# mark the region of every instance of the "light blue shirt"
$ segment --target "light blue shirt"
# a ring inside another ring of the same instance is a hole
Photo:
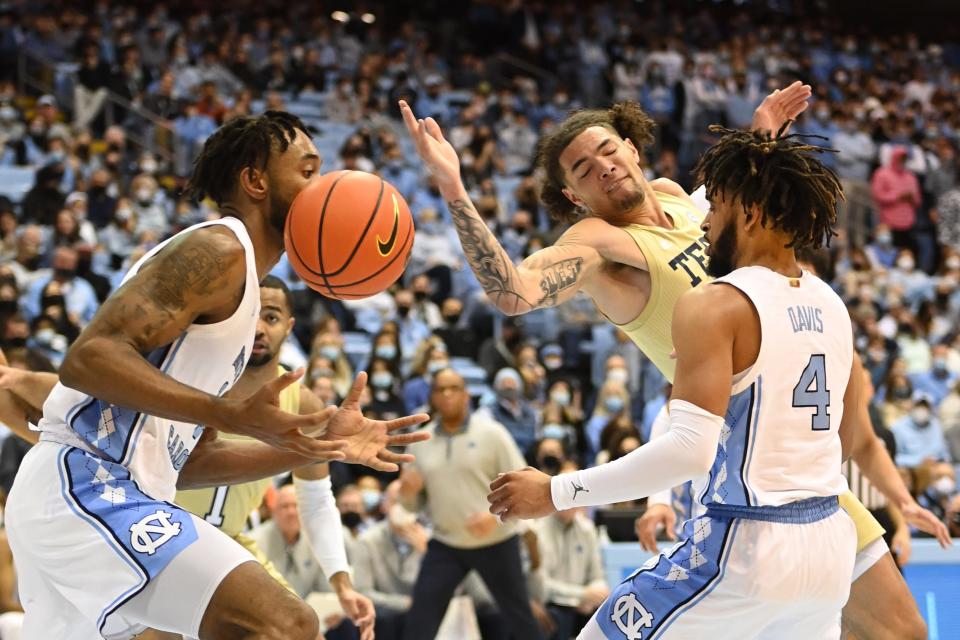
[[[957,375],[947,372],[942,378],[937,376],[932,370],[911,375],[910,379],[915,391],[921,391],[927,393],[933,398],[934,404],[938,407],[953,387],[957,379]]]
[[[895,460],[898,466],[913,467],[918,466],[925,459],[929,457],[940,461],[950,461],[950,456],[940,423],[936,418],[932,418],[927,426],[920,426],[908,415],[895,423],[891,429],[896,439],[897,451]]]
[[[89,323],[97,310],[99,304],[93,287],[85,280],[79,277],[74,277],[70,282],[60,285],[63,293],[67,312],[75,315],[79,318],[82,325]],[[22,299],[22,309],[30,321],[43,311],[40,307],[43,289],[51,282],[52,277],[34,281]]]

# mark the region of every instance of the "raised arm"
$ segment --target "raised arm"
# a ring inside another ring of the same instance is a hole
[[[518,266],[514,265],[505,251],[474,207],[461,180],[459,159],[452,145],[445,139],[439,126],[432,118],[417,120],[409,106],[401,101],[400,106],[405,123],[421,158],[434,177],[451,213],[467,261],[492,302],[500,311],[509,315],[523,314],[538,308],[553,306],[572,297],[601,263],[600,255],[596,250],[570,236],[556,245],[534,253]]]
[[[176,340],[192,323],[222,321],[234,313],[242,298],[246,276],[245,251],[238,238],[226,228],[210,227],[193,231],[173,241],[106,301],[68,352],[59,372],[62,384],[107,402],[163,418],[206,425],[222,430],[259,438],[279,447],[305,455],[313,454],[328,460],[328,449],[302,433],[322,427],[326,418],[293,416],[281,412],[274,401],[279,389],[266,388],[246,399],[220,398],[178,382],[149,363],[145,355]]]

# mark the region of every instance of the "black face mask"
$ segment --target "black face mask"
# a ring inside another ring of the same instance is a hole
[[[27,338],[23,337],[13,337],[5,340],[5,348],[18,348],[26,346]]]
[[[345,512],[341,514],[341,520],[343,525],[350,529],[354,529],[361,523],[362,519],[361,514],[354,512]]]
[[[65,299],[63,295],[49,295],[41,297],[41,307],[44,309],[48,307],[53,306],[63,307],[65,304]]]
[[[92,198],[96,199],[101,197],[106,193],[106,188],[102,186],[93,186],[88,189],[88,195]]]
[[[401,317],[407,317],[411,307],[404,305],[397,305],[397,314]]]
[[[426,300],[428,296],[427,292],[418,291],[414,293],[414,295],[415,299],[419,302]]]
[[[561,460],[557,456],[551,455],[546,455],[540,461],[540,470],[549,475],[556,475],[560,472]]]
[[[10,314],[15,313],[18,309],[18,301],[15,299],[8,300],[0,300],[0,314]]]
[[[444,317],[445,321],[451,325],[455,325],[460,319],[460,314],[451,314]]]
[[[62,269],[53,269],[54,276],[58,279],[63,280],[69,280],[74,278],[76,274],[76,270]]]

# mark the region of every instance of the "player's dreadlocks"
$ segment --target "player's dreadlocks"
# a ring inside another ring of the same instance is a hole
[[[258,116],[244,116],[229,121],[208,138],[194,164],[194,170],[187,187],[187,195],[198,200],[208,196],[220,205],[234,193],[240,172],[252,169],[265,170],[272,147],[284,153],[295,136],[298,129],[307,134],[306,127],[300,119],[289,113],[270,110]]]
[[[806,143],[804,139],[815,136],[783,135],[789,122],[774,135],[767,131],[734,131],[716,125],[709,127],[712,132],[724,134],[721,140],[702,155],[694,170],[697,182],[705,185],[708,199],[718,195],[736,200],[746,208],[758,207],[761,213],[761,223],[782,231],[790,236],[791,241],[787,246],[795,249],[818,248],[829,243],[834,231],[837,204],[844,198],[837,175],[817,158],[815,154],[836,151]]]
[[[654,141],[653,132],[657,124],[636,103],[629,101],[615,104],[608,109],[587,109],[575,111],[555,130],[541,138],[538,144],[536,165],[546,171],[540,183],[540,197],[552,218],[571,223],[581,217],[578,208],[561,192],[565,185],[563,173],[559,160],[560,156],[573,139],[590,127],[601,126],[611,130],[624,139],[630,139],[641,154],[644,148]]]

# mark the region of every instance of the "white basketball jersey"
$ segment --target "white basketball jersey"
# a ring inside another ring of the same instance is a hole
[[[153,498],[170,501],[174,498],[177,477],[203,430],[203,426],[145,415],[130,409],[109,404],[58,383],[45,402],[40,426],[42,439],[79,447],[105,459],[126,466],[142,491]],[[255,335],[260,309],[259,281],[256,270],[253,246],[246,229],[239,219],[227,217],[220,220],[198,224],[183,231],[174,238],[205,226],[224,225],[234,232],[245,249],[246,279],[244,295],[235,313],[227,319],[213,324],[193,324],[175,341],[146,355],[148,361],[167,375],[184,384],[213,395],[222,395],[238,380],[245,368]],[[136,274],[142,265],[171,242],[171,238],[144,255],[129,271],[124,281]]]
[[[852,364],[852,328],[847,309],[833,290],[822,280],[806,272],[799,278],[789,278],[761,266],[742,268],[713,282],[735,286],[751,300],[760,318],[762,336],[759,354],[753,366],[735,377],[716,460],[708,476],[698,479],[693,488],[701,506],[716,503],[749,506],[776,506],[813,497],[837,495],[848,490],[841,472],[841,444],[838,431],[844,409],[843,400]]]

